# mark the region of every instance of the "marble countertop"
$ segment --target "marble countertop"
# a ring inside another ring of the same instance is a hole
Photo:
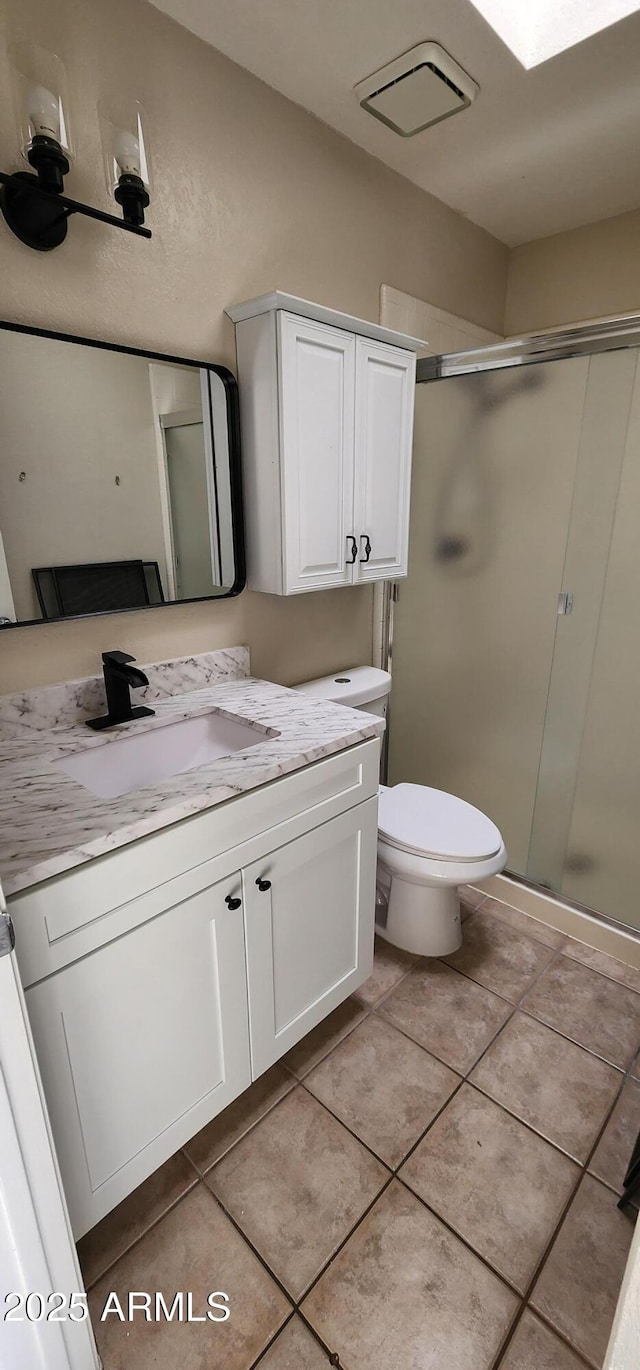
[[[337,752],[384,732],[384,720],[247,676],[248,658],[230,660],[227,652],[223,671],[183,671],[167,685],[143,693],[154,702],[155,715],[96,734],[85,727],[88,701],[101,703],[95,680],[0,700],[0,877],[6,895],[10,895]],[[114,799],[101,799],[63,772],[57,764],[73,751],[112,744],[124,735],[161,727],[214,709],[264,728],[264,739],[251,747]],[[90,692],[80,699],[78,688],[86,685]],[[199,678],[208,680],[204,687],[193,689]],[[136,691],[135,704],[144,696]],[[176,663],[161,663],[162,670]]]

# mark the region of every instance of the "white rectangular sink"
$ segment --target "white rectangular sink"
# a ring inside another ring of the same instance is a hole
[[[103,798],[114,798],[168,779],[239,751],[243,751],[279,734],[272,729],[265,729],[245,721],[230,719],[214,711],[191,718],[130,734],[103,744],[80,749],[55,762],[55,766],[97,796]]]

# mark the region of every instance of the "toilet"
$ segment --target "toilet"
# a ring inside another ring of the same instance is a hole
[[[507,853],[499,830],[489,818],[467,802],[448,793],[422,785],[401,783],[391,787],[381,785],[379,798],[376,927],[378,934],[395,946],[420,955],[440,957],[456,951],[462,943],[459,886],[480,881],[503,870]],[[332,676],[316,679],[295,687],[303,693],[386,717],[391,681],[389,673],[375,668],[357,667]]]

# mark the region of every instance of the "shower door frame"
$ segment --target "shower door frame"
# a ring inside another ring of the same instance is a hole
[[[447,354],[435,354],[417,359],[416,385],[472,374],[631,348],[640,349],[640,314],[635,313],[611,318],[601,322],[528,335],[500,343]],[[401,592],[401,582],[385,581],[375,588],[381,596],[380,615],[380,658],[375,664],[392,673],[393,665],[394,607]],[[601,911],[572,899],[548,886],[537,883],[521,873],[506,869],[505,874],[522,885],[597,919],[640,940],[640,931]],[[382,779],[387,782],[389,743],[389,719],[392,707],[390,701],[383,753]]]

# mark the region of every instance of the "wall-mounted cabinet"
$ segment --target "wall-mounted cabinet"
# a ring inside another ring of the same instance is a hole
[[[410,486],[416,355],[422,342],[278,293],[228,310],[236,325],[242,428],[249,588],[286,595],[407,575]]]

